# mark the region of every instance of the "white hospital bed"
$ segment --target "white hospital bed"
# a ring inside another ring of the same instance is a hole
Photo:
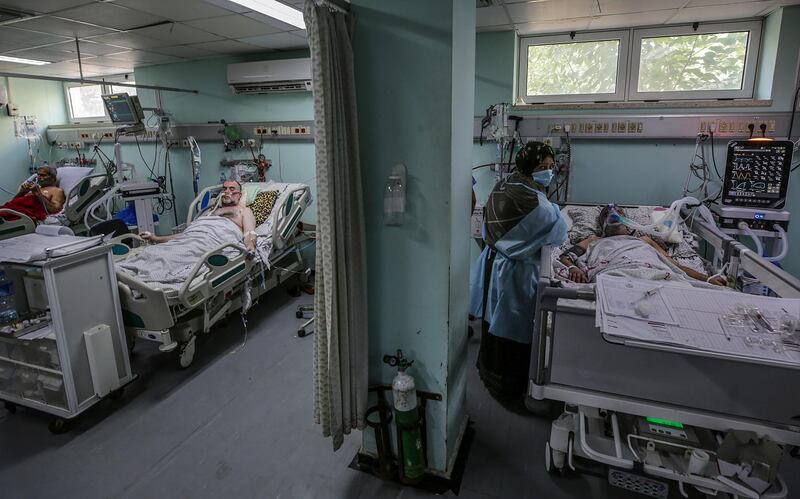
[[[68,226],[76,233],[86,232],[86,228],[83,224],[84,214],[91,203],[100,198],[111,182],[109,176],[105,173],[92,174],[77,173],[82,169],[91,172],[93,168],[75,167],[63,167],[58,169],[60,175],[64,172],[71,171],[70,180],[59,179],[59,185],[65,192],[66,200],[62,212],[41,223],[55,223]],[[15,210],[0,208],[0,215],[4,214],[13,215],[19,218],[12,220],[6,220],[0,217],[0,240],[33,232],[37,224],[32,218]],[[79,178],[75,177],[74,172],[79,174]]]
[[[750,430],[782,444],[800,446],[800,400],[797,396],[800,385],[800,368],[765,361],[761,362],[687,348],[618,339],[603,335],[595,325],[596,304],[593,286],[564,284],[556,266],[558,248],[546,247],[542,251],[537,303],[537,318],[533,337],[528,404],[530,409],[545,409],[548,401],[562,402],[574,407],[554,424],[551,440],[563,433],[563,442],[546,444],[547,463],[565,469],[565,455],[571,462],[573,453],[621,469],[639,468],[638,472],[660,477],[663,470],[642,468],[628,450],[623,437],[621,442],[617,414],[661,418],[713,431]],[[690,227],[708,249],[717,249],[729,265],[728,276],[735,276],[739,268],[757,277],[779,296],[786,298],[800,298],[800,281],[757,255],[738,242],[717,232],[702,221],[694,220]],[[680,478],[686,483],[748,497],[747,491],[736,490],[693,475]],[[596,422],[611,421],[614,438],[598,438]],[[777,486],[777,495],[762,497],[785,497]],[[560,432],[559,424],[568,429]]]
[[[117,272],[124,323],[129,337],[159,342],[161,351],[172,351],[178,348],[180,365],[185,368],[193,361],[195,337],[198,332],[208,332],[216,322],[242,308],[245,288],[248,284],[252,300],[278,285],[286,274],[293,274],[306,269],[298,247],[298,221],[312,199],[308,185],[270,182],[259,185],[266,190],[278,190],[280,193],[265,225],[271,224],[271,229],[263,237],[271,238],[271,252],[266,266],[259,261],[247,259],[245,249],[240,243],[229,243],[210,249],[195,265],[188,277],[179,289],[168,289],[146,284],[118,267]],[[190,205],[187,225],[212,205],[221,189],[221,184],[204,189]],[[143,241],[136,235],[126,235],[115,238],[113,250],[117,261],[133,255],[142,248],[131,248],[124,242]]]

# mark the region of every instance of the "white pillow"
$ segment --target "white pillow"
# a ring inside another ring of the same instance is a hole
[[[71,167],[65,166],[57,169],[57,177],[58,185],[64,192],[66,196],[68,196],[73,187],[80,183],[80,181],[94,172],[94,168],[90,167]]]

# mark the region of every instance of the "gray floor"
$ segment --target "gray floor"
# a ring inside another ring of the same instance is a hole
[[[104,401],[82,418],[70,433],[54,436],[47,431],[47,416],[21,408],[14,416],[0,409],[0,498],[58,498],[229,498],[270,497],[293,498],[393,498],[430,497],[428,493],[387,483],[347,467],[359,447],[360,435],[351,435],[336,454],[313,422],[311,393],[312,337],[298,338],[294,334],[300,321],[293,316],[296,305],[311,301],[311,297],[289,298],[281,289],[271,292],[249,315],[250,331],[246,343],[239,321],[201,339],[195,362],[188,370],[178,368],[174,356],[159,354],[151,344],[139,344],[133,365],[140,378],[128,388],[121,402]],[[553,479],[543,471],[543,446],[549,432],[548,420],[519,416],[505,411],[484,393],[474,369],[470,367],[468,409],[476,430],[459,498],[638,498],[606,485],[604,480],[587,474]],[[800,481],[798,461],[784,464],[783,474]],[[477,353],[477,337],[470,344],[471,366]]]

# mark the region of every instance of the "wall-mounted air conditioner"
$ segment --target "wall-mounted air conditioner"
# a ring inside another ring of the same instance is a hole
[[[234,94],[256,94],[303,91],[311,91],[311,63],[310,58],[289,59],[264,61],[230,64],[227,68],[228,82]]]

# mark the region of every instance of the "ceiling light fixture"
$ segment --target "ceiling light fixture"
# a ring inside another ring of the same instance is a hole
[[[43,65],[50,64],[50,62],[30,59],[20,58],[8,56],[0,56],[0,61],[32,65]]]
[[[231,0],[232,2],[255,11],[304,30],[306,29],[304,21],[303,14],[300,10],[293,8],[276,0]]]

